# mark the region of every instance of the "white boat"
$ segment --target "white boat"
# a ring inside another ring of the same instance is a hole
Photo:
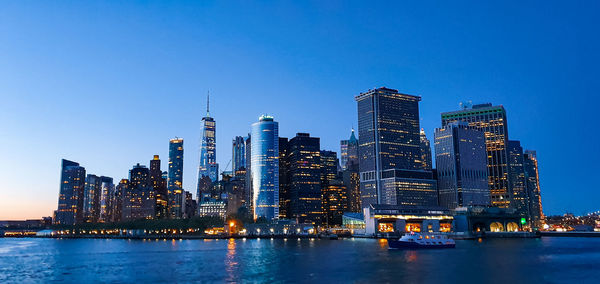
[[[436,234],[418,233],[413,232],[404,234],[400,239],[388,239],[388,245],[390,249],[408,249],[431,248],[455,248],[455,241],[452,239],[447,237],[447,235],[440,234]]]

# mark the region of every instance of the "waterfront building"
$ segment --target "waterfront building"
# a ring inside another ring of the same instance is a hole
[[[346,211],[358,213],[362,212],[361,202],[360,185],[359,171],[358,167],[358,163],[351,162],[347,164],[347,168],[342,171],[342,177],[343,183],[347,191],[346,194],[347,199]]]
[[[307,223],[320,224],[322,215],[322,208],[321,175],[322,177],[320,150],[320,139],[316,137],[312,137],[307,133],[298,133],[295,137],[289,140],[289,153],[288,157],[289,161],[290,199],[290,218],[294,218],[300,223]]]
[[[348,166],[349,163],[354,163],[358,164],[358,139],[356,138],[354,128],[352,128],[351,137],[347,140],[340,140],[341,160],[341,164],[342,170],[345,170]]]
[[[355,97],[358,106],[359,158],[361,201],[361,207],[366,208],[371,204],[406,205],[422,205],[433,206],[437,205],[437,185],[432,172],[423,170],[421,155],[419,116],[418,102],[422,99],[417,96],[402,94],[393,89],[379,88],[360,94]]]
[[[112,213],[112,209],[114,205],[115,187],[113,182],[113,178],[104,176],[100,176],[100,181],[101,185],[100,190],[100,209],[98,222],[109,222],[113,219]]]
[[[338,178],[339,161],[337,157],[337,153],[333,151],[322,150],[320,153],[321,177],[321,182],[323,186],[329,183],[329,182]]]
[[[198,171],[197,188],[197,196],[201,196],[201,191],[200,187],[202,178],[206,176],[210,178],[212,182],[218,181],[218,165],[216,162],[216,121],[210,116],[209,107],[209,98],[207,95],[207,109],[206,116],[202,118],[203,125],[202,130],[202,135],[200,145],[200,155]]]
[[[100,210],[100,201],[101,185],[101,181],[99,177],[93,174],[87,174],[85,182],[84,192],[83,207],[83,221],[93,223],[98,222]]]
[[[421,156],[420,160],[422,164],[423,169],[431,171],[432,169],[432,155],[430,142],[425,133],[424,129],[421,129],[420,134],[420,140]]]
[[[486,148],[488,160],[488,183],[492,206],[504,208],[510,207],[512,194],[510,186],[509,176],[508,153],[507,149],[508,141],[507,115],[503,106],[494,106],[490,103],[471,106],[459,111],[441,113],[442,123],[442,127],[446,127],[449,123],[457,121],[463,121],[468,123],[472,127],[484,132],[486,140]]]
[[[545,218],[543,213],[542,206],[541,194],[539,176],[538,165],[538,161],[536,151],[530,150],[525,150],[524,155],[524,169],[526,181],[526,189],[528,193],[529,199],[529,207],[530,217],[531,223],[534,228],[541,228],[543,222]]]
[[[264,115],[260,117],[258,122],[252,124],[251,162],[252,196],[253,215],[255,219],[262,217],[270,220],[279,218],[279,144],[278,123],[270,116]]]
[[[79,166],[79,164],[75,162],[63,159],[61,163],[61,179],[57,210],[55,215],[54,222],[55,224],[64,225],[73,225],[82,221],[83,219],[83,203],[86,172],[84,167]]]
[[[484,133],[471,127],[465,122],[455,122],[447,125],[443,128],[435,129],[434,142],[436,161],[436,167],[440,206],[450,209],[466,206],[488,206],[490,203],[487,172],[487,159]]]
[[[163,173],[161,169],[161,161],[158,155],[154,155],[152,160],[150,160],[150,165],[149,174],[150,184],[154,191],[156,202],[156,218],[162,219],[163,218],[168,218],[168,203],[167,180],[163,177]]]
[[[346,188],[343,183],[341,179],[335,179],[329,181],[323,185],[322,190],[322,205],[324,214],[323,215],[323,224],[330,226],[342,226],[342,217],[343,213],[347,211],[347,192]]]
[[[223,219],[226,219],[227,206],[226,202],[223,200],[210,199],[202,201],[198,204],[198,217],[219,217]]]
[[[279,219],[287,219],[291,218],[290,206],[291,202],[290,187],[290,171],[289,150],[289,143],[288,138],[280,137],[279,140]]]
[[[233,139],[232,144],[232,168],[233,172],[234,172],[241,168],[246,168],[246,147],[245,138],[241,136],[237,136]]]
[[[529,199],[526,188],[526,181],[524,169],[524,158],[523,149],[520,144],[520,141],[509,140],[507,149],[509,157],[508,161],[509,165],[509,175],[510,187],[512,190],[512,207],[517,210],[521,217],[529,219]]]
[[[181,218],[183,213],[182,210],[184,205],[183,200],[183,159],[184,150],[183,145],[184,140],[181,138],[175,138],[170,140],[169,149],[169,162],[167,186],[169,207],[169,218]]]
[[[156,202],[154,189],[152,188],[150,178],[150,172],[148,168],[138,163],[129,171],[129,177],[127,185],[125,189],[123,199],[122,220],[151,219],[155,218]]]
[[[388,234],[401,234],[409,232],[450,232],[453,230],[452,225],[454,217],[451,211],[445,208],[436,206],[413,206],[397,205],[371,204],[364,210],[365,226],[365,234],[369,236],[384,236]]]
[[[129,194],[129,179],[121,179],[115,190],[115,195],[114,199],[115,201],[112,209],[113,211],[112,216],[113,214],[113,222],[119,222],[123,220],[123,209],[126,198]]]

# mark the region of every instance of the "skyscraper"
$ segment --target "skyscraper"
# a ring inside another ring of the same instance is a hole
[[[418,104],[421,98],[416,96],[398,93],[397,89],[380,88],[360,94],[355,97],[358,107],[359,157],[362,203],[363,209],[371,204],[412,205],[433,206],[437,205],[437,186],[431,171],[423,170],[421,159],[419,112]]]
[[[449,123],[457,121],[463,121],[468,123],[472,127],[484,132],[486,139],[486,148],[488,160],[488,185],[490,190],[491,202],[492,206],[504,208],[510,207],[512,194],[510,186],[509,177],[508,154],[507,150],[508,140],[508,132],[506,110],[501,106],[494,106],[490,103],[475,105],[474,106],[457,111],[441,113],[442,123],[442,127],[446,127]]]
[[[100,179],[101,184],[100,197],[100,205],[99,222],[108,222],[112,221],[113,216],[112,215],[112,207],[114,206],[115,186],[111,177],[101,176]]]
[[[432,157],[430,141],[427,138],[424,129],[421,129],[420,134],[420,138],[421,156],[420,160],[422,164],[424,170],[428,170],[428,171],[432,170]]]
[[[218,180],[218,165],[216,162],[216,121],[210,116],[209,107],[209,97],[207,97],[207,111],[206,116],[202,118],[203,126],[202,135],[200,145],[200,159],[198,171],[198,188],[197,186],[198,196],[200,195],[200,189],[199,187],[201,178],[208,175],[214,183]]]
[[[279,218],[291,218],[290,203],[291,205],[290,186],[291,188],[290,179],[290,172],[289,149],[289,143],[288,138],[279,137],[279,200]]]
[[[169,165],[167,187],[168,191],[169,211],[170,218],[181,218],[183,213],[182,211],[183,201],[184,200],[182,183],[183,179],[183,153],[184,155],[183,142],[184,142],[182,138],[175,138],[170,140],[169,149]]]
[[[538,162],[536,151],[526,150],[524,154],[524,167],[526,182],[526,188],[528,193],[529,199],[529,209],[532,226],[535,228],[540,228],[544,219],[544,213],[543,215],[542,205],[540,185],[539,177]]]
[[[58,203],[58,207],[56,213],[54,223],[62,225],[73,225],[82,221],[83,219],[83,203],[86,172],[84,167],[79,166],[79,164],[75,162],[63,159],[61,165],[61,180]]]
[[[288,156],[289,162],[289,178],[290,186],[289,190],[290,202],[290,210],[289,217],[294,218],[301,222],[315,223],[320,224],[322,215],[321,176],[320,138],[312,137],[307,133],[298,133],[295,137],[289,140],[289,152]]]
[[[467,122],[455,122],[449,124],[444,128],[439,128],[435,130],[434,141],[436,160],[437,178],[439,194],[439,202],[441,206],[451,209],[464,206],[486,206],[490,204],[487,173],[487,162],[484,133],[468,126]]]
[[[347,192],[346,188],[343,183],[341,179],[335,179],[327,182],[322,188],[322,196],[323,218],[322,223],[329,226],[342,225],[342,216],[345,211],[347,211]]]
[[[358,141],[355,135],[354,129],[352,129],[351,135],[349,139],[340,141],[341,158],[341,165],[343,171],[348,167],[347,163],[354,163],[358,164]]]
[[[508,155],[510,188],[512,189],[512,205],[522,217],[529,218],[529,199],[527,195],[525,174],[524,169],[524,158],[523,149],[520,144],[520,141],[508,140]]]
[[[149,171],[150,177],[150,184],[154,191],[155,196],[156,200],[156,218],[168,218],[168,200],[167,181],[163,178],[162,174],[161,165],[161,161],[158,155],[154,155],[153,159],[150,162],[150,167]]]
[[[264,115],[260,117],[258,122],[252,124],[251,140],[251,162],[253,213],[254,219],[261,217],[268,219],[277,219],[279,216],[279,146],[278,123],[270,116]]]
[[[233,139],[232,144],[232,171],[234,172],[241,168],[246,168],[246,153],[245,138],[241,136],[237,136]]]
[[[90,222],[94,223],[98,221],[99,217],[100,209],[101,181],[99,177],[93,174],[87,174],[85,181],[84,193],[83,208],[83,216],[84,222]]]
[[[155,217],[156,203],[154,191],[151,185],[150,171],[146,166],[140,165],[138,162],[129,172],[129,183],[124,195],[123,212],[123,220],[152,219]]]

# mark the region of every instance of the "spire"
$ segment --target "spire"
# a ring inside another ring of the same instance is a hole
[[[352,142],[357,142],[357,139],[355,135],[355,131],[353,127],[352,126],[351,135],[349,141]]]
[[[207,115],[205,116],[210,117],[209,108],[209,98],[210,94],[208,90],[207,92],[207,102],[206,106],[207,110]]]

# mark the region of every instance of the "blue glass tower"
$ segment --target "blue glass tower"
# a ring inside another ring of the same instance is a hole
[[[271,116],[262,115],[257,123],[252,124],[252,130],[251,134],[252,140],[251,144],[252,194],[253,211],[254,219],[261,217],[268,219],[275,219],[279,217],[279,147],[278,124]]]
[[[86,173],[85,169],[75,162],[63,159],[61,169],[61,182],[59,195],[58,206],[55,216],[54,223],[64,225],[73,225],[82,221],[83,219],[83,206],[84,192]]]
[[[171,218],[181,218],[182,214],[183,189],[182,187],[183,165],[183,139],[181,138],[170,139],[169,150],[169,161],[167,186],[169,203],[169,214]]]
[[[201,180],[203,177],[208,176],[215,183],[218,179],[218,165],[216,162],[216,121],[210,116],[209,107],[209,97],[207,97],[207,111],[206,116],[202,118],[203,126],[202,135],[200,145],[200,160],[198,170],[197,197],[201,196],[200,190]]]

